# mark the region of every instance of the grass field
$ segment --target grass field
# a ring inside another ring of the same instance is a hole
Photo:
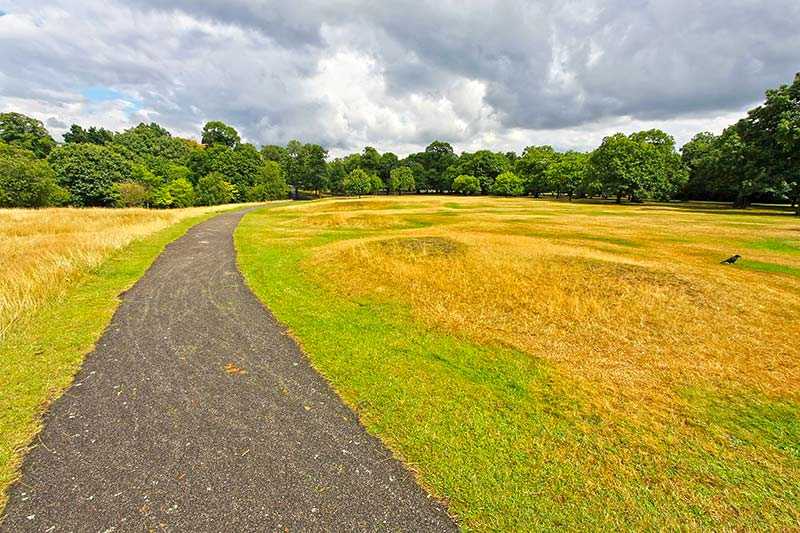
[[[772,211],[737,211],[706,206],[623,206],[511,199],[412,197],[331,200],[272,207],[247,215],[236,233],[241,268],[253,290],[294,333],[314,363],[367,425],[418,473],[421,482],[448,505],[465,529],[612,528],[682,528],[779,529],[800,527],[800,231],[800,220]],[[745,258],[733,267],[718,263],[736,252]]]
[[[119,302],[118,295],[137,280],[168,243],[181,235],[192,225],[230,206],[174,210],[106,209],[0,210],[0,330],[0,516],[5,502],[5,490],[15,478],[23,450],[39,430],[41,412],[69,385],[83,358],[90,351],[110,320]]]

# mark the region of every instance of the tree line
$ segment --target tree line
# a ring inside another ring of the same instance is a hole
[[[789,202],[797,206],[800,199],[800,73],[792,83],[766,92],[766,101],[718,135],[703,131],[678,150],[672,137],[659,129],[607,136],[593,152],[558,151],[549,146],[529,146],[521,153],[484,150],[456,154],[449,142],[433,141],[421,152],[402,157],[367,146],[360,152],[329,160],[327,150],[320,145],[291,140],[286,146],[266,145],[259,148],[243,141],[234,127],[218,121],[207,122],[201,133],[201,142],[177,137],[156,123],[142,124],[122,132],[73,125],[58,144],[39,120],[17,113],[0,113],[0,207],[39,207],[48,205],[178,207],[286,198],[290,191],[319,194],[444,193],[468,195],[598,197],[630,201],[684,199],[729,201],[742,208],[754,201]]]

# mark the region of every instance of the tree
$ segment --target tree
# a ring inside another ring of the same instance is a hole
[[[492,194],[503,196],[520,196],[524,194],[525,190],[523,180],[512,172],[506,171],[497,176],[492,188]]]
[[[589,171],[596,180],[602,184],[604,194],[615,196],[618,203],[625,195],[633,202],[660,190],[663,186],[657,182],[664,179],[666,175],[663,166],[663,158],[657,147],[634,136],[629,137],[621,133],[604,138],[600,146],[590,155]]]
[[[238,145],[234,150],[222,145],[215,145],[206,149],[206,164],[197,167],[205,167],[207,175],[214,172],[222,174],[225,180],[236,186],[237,194],[233,200],[241,200],[246,191],[255,183],[255,177],[263,163],[260,153],[252,144],[245,143]]]
[[[549,166],[557,160],[558,155],[551,146],[528,146],[520,157],[515,161],[515,170],[518,175],[523,180],[525,192],[529,193],[538,198],[544,192],[551,191],[546,172]]]
[[[456,175],[474,176],[479,180],[481,191],[486,194],[490,192],[493,184],[497,176],[501,173],[510,169],[510,163],[508,159],[504,154],[492,152],[488,150],[481,150],[474,153],[463,153],[454,167],[454,171]]]
[[[382,191],[385,187],[383,181],[375,174],[370,174],[370,194],[377,194]]]
[[[217,144],[231,148],[235,148],[240,144],[241,139],[237,131],[232,127],[220,121],[209,121],[203,127],[201,140],[204,145],[209,146]]]
[[[56,185],[55,175],[46,161],[37,158],[33,152],[16,146],[0,142],[0,208],[13,207],[43,207],[54,204],[60,204],[63,200],[65,192]]]
[[[113,139],[113,132],[102,128],[91,127],[87,130],[83,129],[80,125],[72,124],[69,131],[63,134],[64,143],[89,143],[103,145],[110,143]]]
[[[654,149],[656,154],[656,159],[653,163],[654,172],[652,173],[645,189],[648,195],[659,200],[668,200],[679,190],[685,186],[688,177],[688,173],[676,149],[673,137],[658,129],[651,129],[630,134],[630,139],[648,145]]]
[[[319,195],[320,191],[327,189],[328,185],[327,180],[327,168],[326,164],[327,152],[322,146],[315,144],[305,144],[301,151],[301,183],[304,188],[314,190]]]
[[[130,162],[114,151],[104,146],[92,144],[68,144],[55,148],[47,158],[55,173],[58,184],[68,190],[75,206],[111,206],[115,204],[117,193],[113,184],[131,180],[131,167]]]
[[[228,203],[238,196],[238,192],[236,186],[226,181],[221,173],[217,172],[212,172],[203,177],[198,181],[196,191],[196,203],[199,205],[216,205]]]
[[[372,180],[370,174],[360,168],[357,168],[347,175],[344,181],[344,189],[347,194],[360,196],[371,192],[372,186]]]
[[[418,190],[433,190],[440,192],[450,189],[451,182],[447,173],[448,168],[456,163],[458,159],[449,143],[440,141],[434,141],[428,145],[423,153],[413,154],[407,158],[418,165],[408,164],[415,172],[415,180],[417,184]]]
[[[376,149],[370,146],[366,146],[361,155],[361,162],[360,167],[369,173],[377,175],[381,172],[381,155]]]
[[[121,133],[112,136],[111,142],[106,144],[113,148],[123,156],[133,161],[146,164],[151,171],[157,172],[159,167],[169,163],[186,165],[191,155],[198,147],[184,139],[174,137],[164,128],[156,123],[140,124]]]
[[[44,126],[41,121],[16,112],[0,113],[0,141],[18,146],[30,151],[38,158],[45,158],[56,145],[49,133]]]
[[[398,167],[399,161],[398,156],[391,152],[386,152],[380,156],[379,176],[388,188],[392,170]]]
[[[459,194],[466,195],[481,194],[481,183],[477,177],[469,175],[459,175],[454,180],[452,186],[453,191]],[[494,186],[494,179],[492,183]]]
[[[288,192],[288,187],[285,181],[282,168],[277,162],[268,159],[259,169],[255,177],[253,185],[247,190],[246,199],[252,202],[257,202],[287,198]]]
[[[740,121],[734,126],[742,144],[741,148],[747,159],[747,164],[739,169],[738,176],[743,186],[739,187],[741,193],[736,203],[743,206],[748,204],[752,195],[758,193],[788,194],[795,205],[799,205],[796,214],[800,215],[800,132],[800,72],[791,85],[784,85],[766,92],[766,100],[763,104],[748,112],[748,116]]]
[[[573,151],[569,151],[561,154],[559,158],[547,168],[545,172],[547,180],[554,189],[558,198],[562,193],[567,195],[570,200],[574,197],[576,193],[585,181],[588,167],[588,154]]]
[[[285,154],[286,149],[280,146],[276,145],[264,145],[261,149],[261,155],[264,161],[272,161],[280,163]]]
[[[412,191],[415,190],[415,183],[413,171],[409,168],[405,166],[393,168],[390,173],[389,188],[390,191],[399,193]]]

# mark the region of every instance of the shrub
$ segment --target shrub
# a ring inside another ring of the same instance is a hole
[[[195,193],[191,183],[186,178],[180,178],[161,187],[154,192],[153,197],[153,204],[158,207],[174,207],[179,208],[192,206],[195,202]]]
[[[481,185],[479,179],[470,175],[459,175],[454,180],[452,186],[453,191],[459,194],[466,195],[479,194],[481,191]]]
[[[508,171],[498,175],[492,187],[491,192],[496,195],[503,196],[521,196],[524,192],[524,185],[522,179],[512,172]]]
[[[235,186],[225,180],[222,174],[217,172],[213,172],[201,177],[197,184],[197,203],[201,205],[216,205],[228,203],[237,195],[237,190]]]
[[[117,196],[115,205],[118,207],[145,207],[149,205],[151,200],[151,194],[147,188],[140,183],[130,181],[116,184],[116,192]]]

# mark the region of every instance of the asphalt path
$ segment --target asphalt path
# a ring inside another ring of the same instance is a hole
[[[237,268],[232,234],[244,212],[227,212],[194,227],[186,235],[169,245],[135,286],[125,293],[113,320],[71,386],[46,414],[43,430],[23,462],[21,479],[12,487],[0,532],[38,531],[449,531],[457,529],[442,505],[421,489],[410,472],[375,438],[370,436],[317,372],[285,330],[247,288]]]

